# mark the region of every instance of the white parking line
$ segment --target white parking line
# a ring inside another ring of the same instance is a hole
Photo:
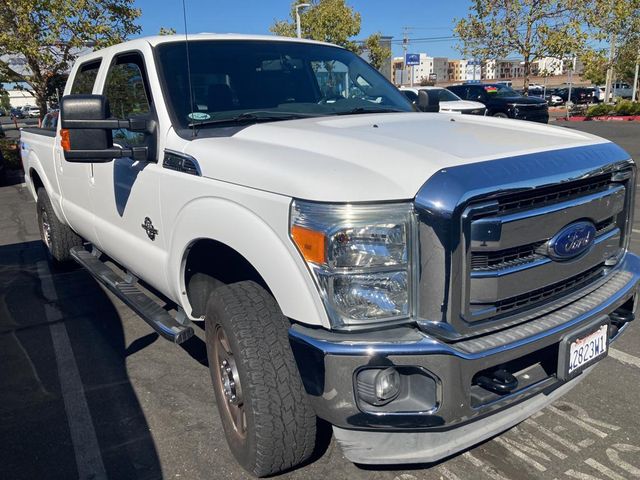
[[[45,314],[49,325],[58,371],[59,380],[72,442],[74,449],[79,479],[106,480],[107,476],[103,462],[94,426],[84,392],[83,386],[66,327],[61,313],[52,304],[45,304]],[[47,262],[43,261],[37,264],[42,290],[47,300],[56,302],[57,296]]]
[[[498,437],[493,440],[503,446],[508,452],[514,455],[535,468],[540,472],[544,472],[548,469],[544,465],[531,458],[525,453],[519,449],[515,447],[512,442],[507,442],[504,438]]]
[[[601,480],[600,478],[587,474],[570,469],[565,472],[565,475],[580,480]]]
[[[608,434],[569,414],[556,408],[556,407],[552,405],[547,408],[548,410],[572,422],[586,430],[591,433],[601,438],[607,438]]]
[[[560,459],[563,460],[567,458],[567,455],[560,451],[555,448],[546,442],[534,436],[530,433],[519,427],[514,427],[512,431],[518,435],[524,440],[532,443],[538,447],[550,453]]]
[[[622,363],[640,368],[640,358],[631,355],[616,349],[610,349],[609,355]]]
[[[530,419],[525,421],[525,424],[533,426],[535,428],[545,435],[574,452],[579,452],[580,448],[564,438],[543,426]]]
[[[477,468],[481,468],[483,473],[489,477],[494,480],[510,480],[506,477],[505,477],[496,471],[491,465],[487,465],[482,461],[474,456],[470,452],[466,452],[461,456],[468,461]]]
[[[640,230],[636,229],[632,229],[633,234],[634,233],[636,233],[640,234]]]
[[[439,466],[438,469],[439,471],[442,475],[444,477],[448,480],[460,480],[460,478],[459,477],[444,466]]]
[[[589,458],[584,462],[588,465],[613,480],[625,480],[625,478],[609,468],[597,461],[591,458]]]

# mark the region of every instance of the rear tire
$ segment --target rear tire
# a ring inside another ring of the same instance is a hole
[[[55,212],[45,189],[41,187],[37,191],[37,213],[38,225],[43,243],[44,243],[54,263],[63,264],[71,260],[70,251],[72,247],[84,245],[82,239],[71,228],[60,222]]]
[[[498,118],[509,118],[509,117],[506,113],[500,112],[498,112],[493,114],[493,117]]]
[[[229,446],[233,454],[242,467],[256,476],[268,476],[293,468],[308,459],[314,451],[316,435],[316,415],[307,398],[288,339],[289,321],[282,313],[272,296],[263,288],[250,280],[218,287],[211,295],[206,307],[206,341],[209,364],[216,400]]]

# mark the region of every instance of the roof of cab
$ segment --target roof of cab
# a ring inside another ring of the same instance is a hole
[[[189,42],[194,42],[206,40],[222,41],[227,40],[277,41],[312,44],[318,45],[337,46],[333,44],[311,40],[271,35],[256,35],[229,33],[199,33],[197,34],[189,34],[188,37]],[[93,56],[105,54],[113,50],[121,51],[134,48],[141,43],[146,43],[154,47],[160,44],[176,42],[183,42],[186,37],[182,34],[176,34],[172,35],[161,35],[142,37],[134,39],[102,49],[93,51],[79,58],[89,58]]]
[[[301,43],[319,44],[336,46],[328,43],[312,40],[270,35],[257,35],[230,33],[200,33],[196,34],[188,34],[188,41],[211,40],[243,40],[266,41],[283,41]],[[185,40],[185,36],[181,34],[175,34],[173,35],[151,36],[142,38],[153,46],[163,43],[167,43]]]

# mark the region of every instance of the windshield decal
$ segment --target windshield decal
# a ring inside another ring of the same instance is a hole
[[[188,119],[199,121],[209,120],[212,117],[208,114],[203,112],[193,112],[188,115]]]
[[[498,92],[498,88],[494,86],[485,86],[484,88],[486,92],[490,94],[494,94]]]

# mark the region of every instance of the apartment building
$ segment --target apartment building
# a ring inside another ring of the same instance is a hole
[[[468,80],[467,75],[467,67],[468,61],[464,59],[459,59],[455,60],[448,60],[448,76],[449,81],[454,81],[459,82]]]

